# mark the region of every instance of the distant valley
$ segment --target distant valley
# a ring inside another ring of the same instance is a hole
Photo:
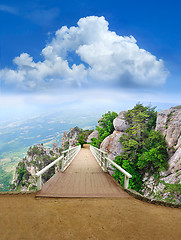
[[[91,114],[87,113],[85,115],[81,115],[75,111],[71,111],[71,113],[59,111],[49,114],[42,114],[41,116],[37,116],[31,117],[27,119],[5,124],[4,122],[0,126],[0,191],[9,191],[9,184],[12,180],[14,175],[15,169],[19,161],[24,157],[29,146],[40,143],[49,148],[52,148],[52,146],[55,141],[60,145],[63,132],[65,131],[69,131],[69,129],[77,125],[81,128],[94,128],[97,123],[97,115],[92,116]]]

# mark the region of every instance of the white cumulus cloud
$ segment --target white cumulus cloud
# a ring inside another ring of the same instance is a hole
[[[105,86],[134,86],[153,87],[163,85],[167,77],[168,72],[165,68],[162,60],[157,58],[149,52],[138,47],[136,40],[133,36],[119,36],[114,32],[109,30],[107,21],[102,17],[91,16],[89,17],[81,18],[78,22],[76,27],[69,27],[64,26],[58,30],[52,40],[42,51],[43,61],[34,62],[33,57],[26,53],[22,53],[20,56],[15,58],[14,62],[16,66],[16,70],[8,69],[4,69],[0,70],[0,79],[5,82],[5,86],[9,84],[17,88],[34,90],[64,87],[84,87],[97,84]]]

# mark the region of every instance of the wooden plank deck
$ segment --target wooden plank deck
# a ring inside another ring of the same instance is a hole
[[[89,145],[85,145],[80,151],[69,167],[68,167],[64,173],[59,172],[54,175],[51,179],[44,184],[41,190],[37,193],[36,197],[78,197],[130,197],[122,188],[108,173],[104,173],[97,162],[89,149]]]

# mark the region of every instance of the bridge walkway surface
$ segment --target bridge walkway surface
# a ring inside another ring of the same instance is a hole
[[[104,172],[99,165],[89,149],[89,145],[84,145],[84,148],[82,148],[65,172],[58,172],[50,179],[45,183],[40,191],[36,195],[36,197],[115,197],[120,198],[124,197],[128,198],[131,196],[122,189],[122,188],[109,174]]]

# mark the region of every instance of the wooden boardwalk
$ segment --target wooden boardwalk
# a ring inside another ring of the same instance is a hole
[[[64,173],[60,172],[56,173],[51,179],[44,184],[41,190],[37,193],[36,197],[96,197],[130,197],[122,188],[108,173],[104,173],[98,164],[96,160],[89,149],[89,145],[85,145],[80,151],[76,157],[71,164]]]

